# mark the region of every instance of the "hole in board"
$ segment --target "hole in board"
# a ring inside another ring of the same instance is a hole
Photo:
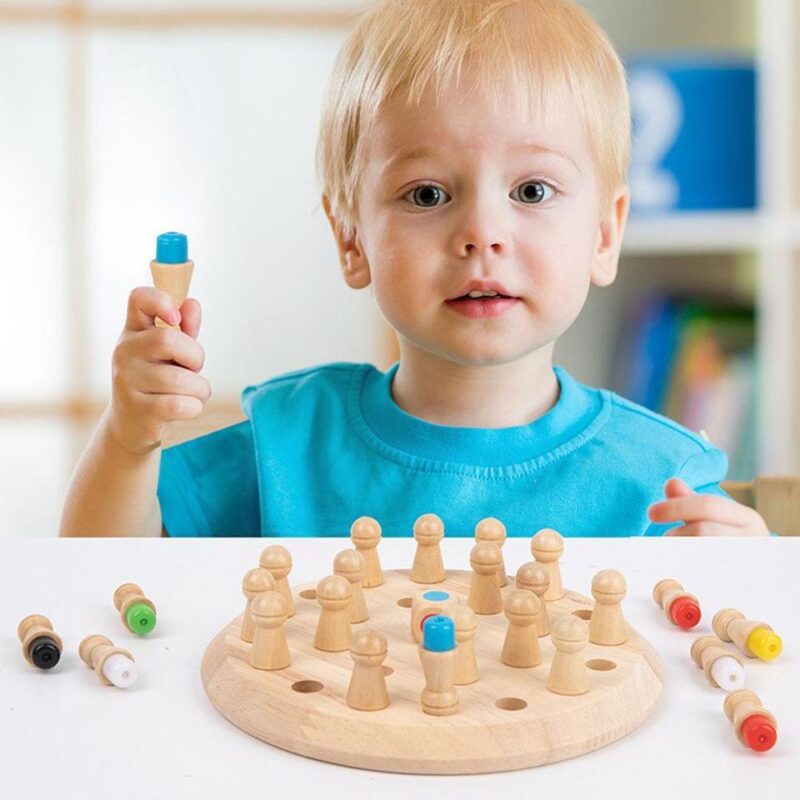
[[[320,691],[324,688],[321,682],[314,680],[301,680],[292,684],[292,690],[302,693],[311,693]]]
[[[520,698],[512,697],[505,697],[497,700],[494,705],[503,710],[515,711],[525,709],[527,706],[527,702]]]
[[[592,613],[591,609],[581,609],[573,612],[574,615],[584,620],[590,620]]]
[[[316,591],[313,589],[307,589],[309,590],[304,590],[299,593],[300,597],[304,599],[309,599],[313,600],[316,599]]]
[[[404,608],[410,608],[412,605],[412,597],[405,597],[397,600],[397,605]]]
[[[384,676],[392,675],[394,671],[393,668],[384,665],[383,668],[383,672]]]
[[[586,667],[593,670],[602,671],[607,671],[615,669],[617,665],[612,661],[605,659],[592,659],[586,662]]]

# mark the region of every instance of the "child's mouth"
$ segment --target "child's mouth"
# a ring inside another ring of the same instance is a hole
[[[519,298],[499,295],[477,298],[472,298],[467,295],[457,298],[445,301],[445,305],[461,315],[471,318],[483,318],[499,316],[507,312],[519,302]]]

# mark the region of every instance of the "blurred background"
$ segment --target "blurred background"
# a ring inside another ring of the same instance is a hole
[[[240,390],[281,372],[334,360],[370,361],[385,370],[398,352],[369,292],[348,290],[340,277],[334,242],[319,202],[313,155],[324,83],[353,18],[368,2],[327,0],[0,0],[0,252],[2,259],[0,390],[0,535],[56,535],[66,484],[110,393],[111,355],[125,319],[127,296],[134,286],[148,284],[157,233],[185,231],[195,268],[191,292],[203,305],[202,343],[214,396],[199,419],[169,431],[174,443],[240,420]],[[556,347],[556,360],[586,384],[609,388],[705,434],[730,455],[729,480],[751,480],[755,475],[800,473],[800,281],[800,2],[787,0],[580,0],[609,34],[627,66],[634,111],[634,160],[630,175],[633,203],[616,284],[592,291],[582,316]]]

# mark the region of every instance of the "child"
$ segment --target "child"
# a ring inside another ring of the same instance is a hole
[[[419,514],[437,513],[450,536],[472,536],[481,517],[497,516],[512,536],[528,536],[546,526],[568,536],[769,534],[758,513],[733,501],[718,487],[728,468],[726,455],[690,430],[607,391],[584,386],[553,361],[554,344],[578,317],[591,284],[604,287],[613,283],[630,200],[625,182],[630,148],[630,111],[623,67],[602,29],[572,0],[384,0],[361,15],[340,54],[325,98],[318,151],[323,206],[334,233],[344,279],[353,290],[372,286],[378,306],[399,337],[401,359],[384,374],[368,364],[334,363],[285,374],[243,390],[244,422],[161,452],[160,437],[169,420],[197,417],[212,391],[203,376],[199,302],[189,299],[176,310],[164,292],[139,287],[130,294],[126,326],[114,352],[112,400],[72,479],[62,519],[62,535],[346,536],[357,516],[375,516],[387,536],[409,536]],[[181,331],[153,327],[155,316],[181,324]]]

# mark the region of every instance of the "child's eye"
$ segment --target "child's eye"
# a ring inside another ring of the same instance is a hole
[[[541,181],[528,181],[522,184],[518,188],[522,189],[520,196],[522,202],[529,204],[540,204],[545,194],[545,187],[555,194],[553,187],[546,183]]]
[[[440,187],[430,184],[419,184],[408,191],[404,198],[412,197],[411,204],[423,208],[436,208],[442,204],[436,201],[443,195],[448,196]],[[542,181],[527,181],[516,188],[521,189],[520,196],[522,202],[528,204],[542,204],[548,188],[553,194],[557,193],[553,187]]]

